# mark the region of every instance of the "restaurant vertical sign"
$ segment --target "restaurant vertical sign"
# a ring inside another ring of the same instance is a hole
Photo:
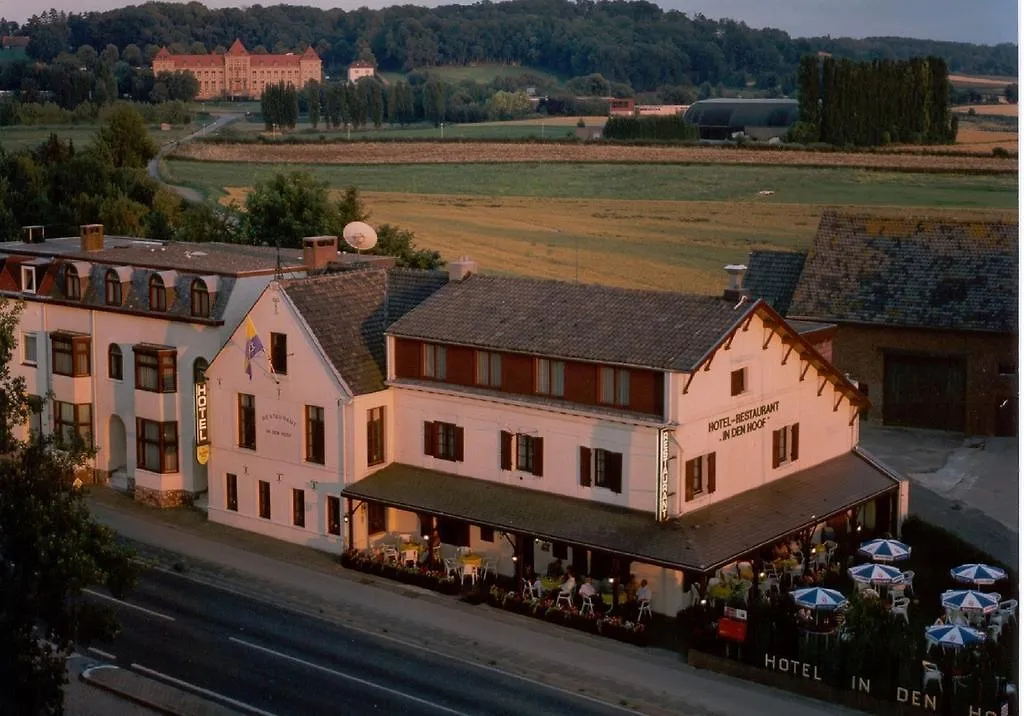
[[[666,521],[669,517],[669,448],[670,432],[665,429],[661,429],[658,436],[659,442],[659,454],[657,484],[657,517],[658,521]]]
[[[208,390],[206,381],[201,381],[194,384],[195,412],[195,429],[196,459],[199,465],[205,465],[209,461],[210,449],[208,414]]]

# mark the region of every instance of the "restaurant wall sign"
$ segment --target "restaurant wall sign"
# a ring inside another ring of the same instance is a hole
[[[670,432],[664,429],[659,431],[659,455],[657,489],[658,497],[658,508],[657,517],[658,521],[666,521],[669,517],[669,448]]]
[[[201,381],[194,384],[195,436],[197,464],[204,465],[209,461],[210,449],[208,414],[208,390],[206,381]]]
[[[761,430],[765,427],[770,417],[779,410],[779,401],[773,401],[748,410],[740,411],[732,415],[728,415],[708,422],[708,429],[709,433],[721,432],[720,441],[724,441]]]

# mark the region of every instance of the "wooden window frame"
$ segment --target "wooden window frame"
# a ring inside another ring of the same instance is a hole
[[[238,512],[238,486],[237,475],[232,473],[227,473],[225,480],[225,510]]]
[[[271,486],[269,481],[259,480],[257,486],[257,490],[258,514],[261,519],[271,520],[272,516],[271,500]]]
[[[799,423],[794,423],[773,431],[772,452],[772,465],[773,469],[789,464],[798,460],[799,456]]]
[[[292,522],[293,526],[303,528],[306,526],[305,515],[306,510],[305,503],[305,497],[304,490],[300,488],[292,488]]]
[[[288,375],[288,363],[287,334],[271,332],[270,337],[270,359],[273,372],[278,375]]]
[[[31,266],[21,265],[21,291],[24,293],[29,293],[33,294],[37,293],[38,287],[38,273],[35,266]],[[31,280],[26,280],[28,278]]]
[[[325,408],[318,406],[306,405],[304,411],[305,439],[305,462],[310,463],[325,465],[325,443],[326,433]]]
[[[326,517],[327,531],[328,535],[340,536],[342,520],[341,511],[341,498],[337,496],[327,496],[326,503],[326,509],[327,513]]]
[[[692,458],[685,463],[684,501],[689,502],[701,495],[712,494],[716,491],[716,453],[712,452]]]
[[[565,395],[565,362],[544,358],[536,358],[535,363],[535,392],[538,394],[561,398]]]
[[[123,287],[119,276],[115,270],[108,270],[105,275],[104,284],[105,290],[104,294],[105,304],[108,306],[121,306],[123,303]]]
[[[190,310],[192,317],[203,318],[209,318],[211,314],[211,298],[208,288],[202,279],[194,279],[191,284],[190,291]]]
[[[142,418],[136,418],[136,430],[137,468],[159,474],[166,474],[178,472],[180,468],[178,425],[176,421],[155,421]],[[159,465],[153,466],[146,463],[146,446],[157,446],[159,458]],[[149,425],[157,425],[157,436],[156,440],[147,436],[145,428]],[[173,465],[170,464],[169,454],[173,448]]]
[[[167,312],[167,288],[162,278],[158,275],[153,274],[149,279],[148,288],[149,310],[159,312]]]
[[[51,365],[53,374],[74,377],[87,377],[91,375],[91,337],[58,332],[51,334]],[[63,361],[70,361],[70,370],[60,363]]]
[[[442,381],[447,380],[447,373],[446,348],[444,345],[429,343],[425,343],[422,347],[422,353],[421,358],[422,364],[421,377],[431,380]]]
[[[544,440],[540,437],[521,433],[514,436],[515,442],[514,458],[516,471],[526,472],[539,477],[543,477],[543,456]]]
[[[742,368],[731,371],[730,377],[730,384],[731,396],[734,397],[741,395],[746,392],[746,368]]]
[[[76,435],[87,448],[92,446],[94,432],[92,423],[93,413],[91,403],[74,404],[65,401],[53,400],[52,405],[54,420],[54,435],[57,442],[62,444],[65,440],[65,432]],[[63,418],[62,407],[67,405],[72,407],[72,422],[68,422]]]
[[[112,342],[108,347],[108,378],[117,381],[123,381],[124,377],[123,352],[118,344]]]
[[[148,392],[163,393],[177,393],[177,349],[161,349],[133,346],[135,379],[135,389]],[[145,369],[155,371],[156,381],[155,385],[147,384],[142,378]]]
[[[237,399],[237,443],[240,448],[252,450],[256,450],[256,397],[251,394],[239,393]],[[244,405],[247,401],[250,405]]]
[[[621,494],[622,490],[623,466],[623,454],[604,449],[598,448],[592,450],[594,460],[593,479],[593,486],[607,489],[617,494]]]
[[[630,394],[631,388],[630,373],[628,369],[603,366],[599,368],[598,381],[598,404],[624,408],[628,408],[630,401]],[[610,389],[611,395],[607,396],[606,387]],[[608,380],[610,376],[610,386]]]
[[[502,384],[502,354],[495,352],[483,351],[477,350],[475,353],[475,384],[482,387],[501,388]]]
[[[66,265],[64,273],[64,295],[67,300],[82,300],[81,280],[77,268],[73,265]]]
[[[424,454],[443,460],[454,462],[464,462],[464,428],[455,424],[437,421],[433,422],[424,422]]]
[[[386,409],[384,405],[367,409],[367,466],[380,465],[386,461],[385,426]]]

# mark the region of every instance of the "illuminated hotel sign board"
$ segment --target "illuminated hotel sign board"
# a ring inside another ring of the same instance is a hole
[[[204,465],[209,461],[210,447],[208,428],[208,390],[206,381],[194,383],[195,411],[195,427],[196,458],[199,465]]]

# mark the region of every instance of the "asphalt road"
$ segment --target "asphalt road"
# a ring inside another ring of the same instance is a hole
[[[600,704],[566,692],[458,662],[451,661],[306,616],[296,614],[160,571],[147,569],[125,605],[102,599],[116,609],[123,631],[113,643],[93,645],[117,658],[110,662],[180,686],[182,681],[250,706],[250,713],[278,716],[353,713],[382,713],[415,716],[461,715],[560,716],[567,714],[620,716],[628,710],[617,706]]]
[[[162,182],[159,172],[159,163],[164,156],[176,147],[189,141],[198,136],[210,134],[239,118],[239,114],[215,114],[215,121],[194,133],[172,143],[167,143],[160,148],[156,157],[148,163],[147,169],[148,175],[189,202],[198,203],[203,201],[202,194],[190,188],[166,184]]]

